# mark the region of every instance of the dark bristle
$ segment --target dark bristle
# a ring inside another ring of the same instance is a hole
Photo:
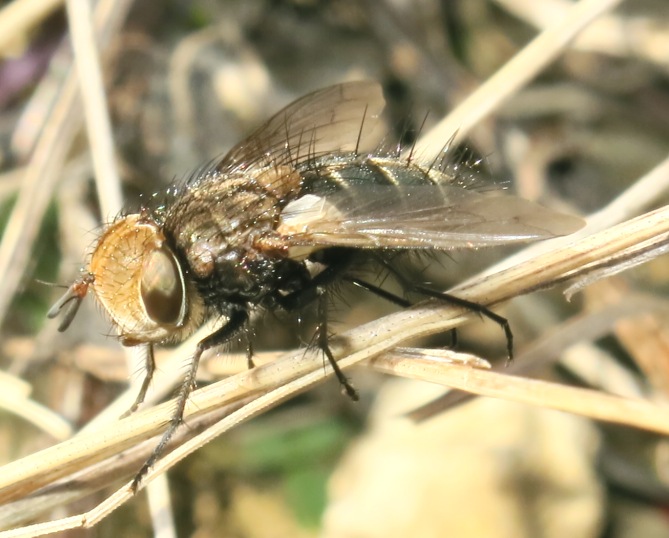
[[[423,130],[427,120],[430,111],[426,112],[417,132],[414,137],[409,154],[406,159],[407,165],[412,163],[415,152],[417,142]]]
[[[362,118],[359,130],[355,148],[354,153],[357,157],[359,155],[362,136],[365,123],[365,121],[368,109],[368,106],[365,106],[364,112]]]

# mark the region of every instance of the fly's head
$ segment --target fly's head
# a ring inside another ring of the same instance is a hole
[[[79,305],[90,288],[117,328],[121,341],[126,345],[184,340],[204,322],[205,307],[202,299],[168,243],[160,226],[146,213],[128,215],[111,224],[99,239],[91,256],[87,272],[75,282],[47,314],[53,318],[63,312],[63,319],[58,329],[62,331],[68,327],[75,315]]]

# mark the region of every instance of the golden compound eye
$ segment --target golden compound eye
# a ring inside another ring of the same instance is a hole
[[[179,326],[183,321],[185,310],[184,306],[185,300],[185,293],[182,275],[174,255],[166,247],[155,250],[148,255],[143,263],[140,287],[141,296],[146,313],[156,324]]]

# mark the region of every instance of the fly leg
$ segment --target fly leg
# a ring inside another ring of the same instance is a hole
[[[428,297],[434,298],[453,305],[462,307],[479,315],[485,317],[498,324],[504,332],[507,344],[507,363],[513,362],[513,334],[509,323],[507,319],[491,310],[485,306],[475,302],[460,298],[456,296],[443,292],[437,291],[421,285],[411,285],[410,290]]]
[[[348,397],[355,401],[359,401],[359,395],[339,366],[328,344],[327,293],[326,286],[334,280],[342,271],[342,264],[334,264],[329,266],[311,280],[305,280],[301,288],[286,295],[277,294],[275,298],[278,304],[287,311],[293,311],[317,300],[317,314],[318,318],[316,336],[316,344],[328,360],[338,380]]]
[[[499,325],[504,332],[507,344],[507,364],[513,361],[513,334],[509,323],[507,319],[491,310],[485,306],[444,292],[437,291],[425,286],[413,284],[409,282],[385,259],[379,257],[379,260],[397,279],[400,284],[407,290],[457,306],[476,313],[491,320]]]
[[[350,383],[348,379],[344,374],[334,357],[328,343],[328,333],[327,326],[328,322],[327,313],[327,294],[323,289],[319,290],[318,309],[317,345],[327,358],[339,382],[349,398],[356,402],[360,399],[357,391]]]
[[[355,277],[345,277],[344,280],[353,284],[398,306],[404,308],[412,306],[411,302],[405,299],[374,285]]]
[[[246,341],[246,348],[247,366],[249,370],[254,368],[255,366],[253,359],[254,352],[253,343],[253,330],[250,324],[250,318],[247,317],[245,324],[244,330],[244,334]]]
[[[201,355],[208,349],[219,345],[230,339],[248,321],[248,313],[244,310],[240,310],[233,313],[227,323],[211,334],[198,342],[196,349],[190,360],[190,365],[177,396],[176,401],[176,407],[169,421],[167,428],[162,437],[147,460],[134,478],[130,488],[136,493],[141,483],[149,470],[161,456],[176,431],[183,422],[183,415],[188,398],[195,387],[195,380]]]
[[[153,344],[148,343],[145,347],[145,365],[146,369],[145,376],[135,401],[129,409],[120,418],[124,418],[135,412],[137,409],[144,401],[155,371],[155,361]]]
[[[411,301],[407,300],[377,286],[355,277],[345,277],[344,280],[353,284],[383,299],[403,308],[407,308],[414,305]],[[457,331],[455,328],[450,330],[451,340],[451,347],[453,348],[457,346]]]

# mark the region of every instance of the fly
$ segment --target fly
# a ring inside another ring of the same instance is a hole
[[[148,345],[146,375],[131,412],[144,400],[154,369],[153,345],[185,340],[211,316],[220,316],[227,321],[197,344],[177,398],[177,406],[164,436],[133,482],[134,489],[164,450],[182,420],[185,404],[193,387],[200,357],[206,349],[225,343],[245,327],[254,308],[294,310],[316,301],[318,316],[317,342],[346,393],[355,400],[358,395],[338,366],[327,344],[327,305],[329,284],[340,278],[404,307],[409,302],[355,276],[348,271],[360,257],[381,263],[413,291],[452,302],[481,313],[501,325],[506,333],[508,353],[512,357],[512,333],[506,320],[483,306],[421,286],[408,285],[392,267],[390,254],[404,250],[448,250],[532,241],[572,233],[583,225],[582,219],[558,213],[517,197],[478,191],[456,175],[445,159],[428,164],[378,151],[379,118],[385,105],[380,86],[373,82],[350,82],[315,91],[284,108],[222,158],[192,176],[184,185],[171,189],[166,204],[120,217],[105,229],[94,248],[85,271],[48,313],[51,318],[63,313],[59,331],[67,329],[87,292],[91,289],[111,319],[124,345]]]

